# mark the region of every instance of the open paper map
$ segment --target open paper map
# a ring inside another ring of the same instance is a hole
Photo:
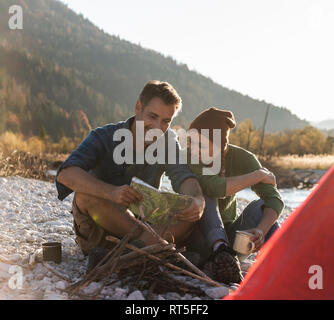
[[[159,210],[148,219],[148,222],[158,225],[166,225],[169,221],[169,216],[188,207],[192,200],[191,196],[176,193],[168,192],[163,192],[159,190],[148,184],[136,177],[133,177],[130,186],[140,193],[144,199],[142,201],[130,204],[129,208],[135,215],[140,216],[140,212],[139,207],[142,203],[143,212],[145,216],[151,213],[154,209],[159,208]],[[176,222],[176,218],[171,218],[171,224]]]

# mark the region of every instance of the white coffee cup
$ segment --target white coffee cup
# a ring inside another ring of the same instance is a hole
[[[251,253],[254,249],[256,244],[249,239],[254,235],[245,231],[241,231],[237,230],[233,246],[234,251],[238,252],[238,253],[247,255]]]

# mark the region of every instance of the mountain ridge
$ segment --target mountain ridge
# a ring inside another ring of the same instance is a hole
[[[286,108],[278,107],[264,101],[260,101],[222,86],[211,79],[189,69],[187,65],[162,54],[106,33],[80,14],[74,12],[61,2],[53,0],[18,0],[14,3],[22,6],[24,17],[24,30],[8,30],[8,8],[15,1],[3,0],[0,5],[0,48],[1,52],[0,67],[0,81],[2,88],[12,85],[13,89],[24,93],[25,100],[19,105],[9,108],[8,104],[0,106],[0,130],[24,128],[23,134],[35,134],[44,126],[54,139],[64,134],[68,136],[82,134],[92,127],[100,126],[107,122],[115,122],[131,115],[140,91],[147,81],[157,79],[170,82],[179,93],[183,101],[183,110],[173,123],[187,126],[193,117],[210,105],[232,110],[238,122],[250,117],[256,127],[261,127],[267,106],[271,106],[266,129],[272,131],[300,128],[309,125],[307,121],[300,119]],[[16,125],[12,118],[13,113],[17,118]],[[70,116],[79,112],[82,116]],[[50,123],[51,119],[56,119],[54,124]],[[37,112],[41,115],[36,118]],[[88,122],[84,119],[86,114]]]

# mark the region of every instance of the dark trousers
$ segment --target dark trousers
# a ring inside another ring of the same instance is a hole
[[[221,219],[217,199],[213,199],[205,196],[206,206],[202,218],[197,223],[190,235],[182,245],[186,246],[187,251],[191,251],[199,253],[201,257],[201,262],[205,262],[212,252],[212,245],[218,240],[225,240],[233,246],[235,235],[237,230],[245,230],[257,227],[262,217],[263,213],[262,205],[264,203],[262,199],[252,201],[234,222],[225,227]],[[265,236],[265,241],[267,241],[279,226],[276,221]],[[238,256],[242,260],[248,256]]]

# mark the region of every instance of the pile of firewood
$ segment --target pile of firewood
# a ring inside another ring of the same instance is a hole
[[[184,248],[176,249],[174,244],[170,243],[163,239],[163,233],[161,236],[145,221],[159,209],[155,209],[152,213],[142,220],[136,218],[137,225],[133,228],[131,232],[124,236],[121,240],[111,236],[107,236],[106,239],[115,243],[115,247],[88,273],[79,281],[71,285],[67,290],[70,296],[84,294],[80,291],[94,281],[102,281],[102,285],[97,292],[95,292],[93,298],[97,298],[105,285],[110,285],[110,276],[115,273],[118,275],[115,282],[126,278],[126,282],[135,286],[139,285],[138,289],[148,289],[149,293],[160,293],[169,291],[173,291],[182,294],[191,293],[199,296],[206,295],[201,289],[173,277],[173,274],[182,274],[202,281],[212,286],[220,286],[222,285],[214,281],[201,271],[182,255]],[[141,248],[129,244],[129,241],[138,228],[142,228],[149,232],[156,237],[158,243]]]

